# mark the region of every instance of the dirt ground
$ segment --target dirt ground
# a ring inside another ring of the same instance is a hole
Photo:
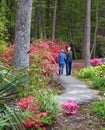
[[[86,104],[84,105],[80,105],[80,109],[78,111],[76,115],[69,115],[59,114],[57,118],[56,119],[55,123],[49,128],[47,129],[50,130],[105,130],[105,121],[100,118],[92,113],[91,109],[91,105],[90,104]]]
[[[83,60],[73,60],[73,71],[79,71],[81,69],[85,67],[85,61]]]

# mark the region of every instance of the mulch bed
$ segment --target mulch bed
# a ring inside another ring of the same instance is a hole
[[[79,70],[85,67],[85,60],[73,60],[73,71],[81,71]]]
[[[75,115],[69,115],[59,114],[58,117],[57,116],[55,123],[50,127],[46,129],[48,130],[102,130],[102,128],[105,128],[105,123],[102,119],[95,115],[90,111],[91,109],[91,105],[89,104],[85,104],[87,105],[81,105],[79,111],[78,109],[78,113]]]

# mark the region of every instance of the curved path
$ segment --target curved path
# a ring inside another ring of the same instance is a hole
[[[78,80],[72,76],[56,76],[55,80],[56,78],[58,81],[65,89],[63,94],[57,96],[57,101],[58,99],[59,103],[63,102],[67,102],[67,99],[70,98],[74,100],[79,104],[83,104],[89,102],[94,101],[98,99],[98,91],[91,89],[83,82],[79,80]]]

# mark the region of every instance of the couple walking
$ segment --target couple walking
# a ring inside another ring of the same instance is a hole
[[[72,63],[72,54],[71,47],[69,46],[67,47],[66,48],[66,53],[64,53],[64,50],[61,50],[61,52],[58,57],[59,71],[59,75],[62,75],[63,74],[64,66],[65,62],[66,64],[66,76],[71,75]]]

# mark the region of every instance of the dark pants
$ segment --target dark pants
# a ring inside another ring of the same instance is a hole
[[[72,65],[72,59],[70,58],[66,60],[66,75],[71,75]]]
[[[59,75],[62,75],[63,74],[64,64],[59,64]]]

